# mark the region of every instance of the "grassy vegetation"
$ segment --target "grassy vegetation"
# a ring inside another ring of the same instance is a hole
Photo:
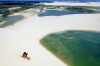
[[[12,11],[7,10],[3,13],[2,13],[1,17],[5,18],[6,17],[11,14],[21,11],[28,9],[27,7],[22,7],[22,8],[11,10]]]
[[[77,7],[74,7],[70,8],[71,7],[64,9],[66,10],[79,12],[87,12],[92,13],[90,12],[95,12],[95,10],[92,10],[87,8],[83,8],[79,7],[81,8]]]
[[[0,16],[3,18],[4,18],[11,14],[11,12],[9,11],[7,11]]]
[[[97,7],[93,8],[95,7],[83,6],[54,6],[50,5],[52,6],[46,6],[47,9],[62,9],[62,11],[69,11],[82,12],[90,12],[88,13],[96,12],[96,11],[92,9],[94,9]],[[99,6],[98,8],[100,8]]]
[[[64,62],[69,66],[100,66],[100,47],[99,49],[100,45],[100,39],[99,41],[100,37],[100,33],[96,32],[82,31],[64,31],[66,32],[54,33],[50,34],[46,36],[42,39],[41,38],[40,42],[45,48],[51,52],[60,59]],[[64,39],[66,38],[70,37],[68,36],[75,37],[72,39]]]
[[[0,22],[3,22],[3,20],[0,20]]]

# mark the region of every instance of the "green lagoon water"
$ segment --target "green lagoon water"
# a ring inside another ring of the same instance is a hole
[[[79,31],[75,30],[77,31],[69,30],[71,31],[66,31],[58,32],[47,35],[40,40],[40,42],[45,48],[51,52],[57,57],[60,59],[69,66],[100,66],[100,34],[99,32],[89,31]]]

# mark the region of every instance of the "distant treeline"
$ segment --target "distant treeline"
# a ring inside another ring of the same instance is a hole
[[[34,3],[22,2],[1,2],[0,5],[30,5]]]
[[[39,3],[44,2],[51,3],[47,1],[0,1],[0,5],[13,5],[11,4],[16,5],[27,5],[25,4],[29,5],[35,3]]]

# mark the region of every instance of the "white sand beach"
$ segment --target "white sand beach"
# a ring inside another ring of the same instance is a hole
[[[51,53],[44,48],[39,42],[40,39],[44,36],[48,34],[53,32],[57,32],[67,30],[82,30],[99,31],[100,33],[100,14],[78,14],[74,15],[58,16],[50,16],[44,17],[32,16],[20,21],[20,22],[15,23],[15,24],[4,28],[0,28],[0,59],[0,66],[69,66],[65,64],[57,58]],[[29,56],[31,59],[30,61],[23,58],[21,56],[23,52],[28,52]]]
[[[79,2],[56,2],[52,3],[42,3],[45,5],[61,5],[66,6],[64,5],[69,6],[100,6],[100,2],[89,2],[85,3]]]

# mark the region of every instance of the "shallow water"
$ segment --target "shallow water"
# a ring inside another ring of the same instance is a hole
[[[77,14],[90,14],[86,12],[83,13],[81,12],[75,12],[69,11],[65,11],[53,10],[46,10],[46,11],[38,15],[39,16],[59,16],[64,15]]]
[[[46,6],[44,12],[43,12],[37,15],[40,16],[60,16],[65,15],[78,14],[87,14],[100,13],[100,7],[98,6],[92,7],[94,6]]]
[[[65,31],[63,32],[53,33],[46,36],[40,40],[40,42],[45,48],[51,52],[60,59],[68,65],[71,66],[100,66],[100,32],[88,31]]]
[[[5,24],[0,25],[0,28],[2,28],[6,27],[10,25],[13,25],[23,19],[24,19],[24,17],[20,15],[11,15],[13,16],[9,16],[5,18],[2,19],[7,22],[3,23]]]
[[[90,14],[92,13],[84,12],[80,12],[70,11],[66,11],[54,10],[47,10],[44,12],[39,14],[38,16],[60,16],[65,15],[78,14]]]

